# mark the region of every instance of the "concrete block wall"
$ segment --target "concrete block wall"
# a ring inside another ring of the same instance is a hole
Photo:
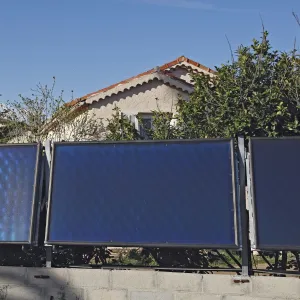
[[[300,299],[300,280],[296,278],[262,277],[253,277],[246,283],[235,283],[233,275],[206,275],[148,271],[102,270],[80,269],[45,269],[0,267],[0,300],[34,300],[38,299],[47,300],[243,300],[265,300],[269,299],[278,300],[288,299],[293,300]]]

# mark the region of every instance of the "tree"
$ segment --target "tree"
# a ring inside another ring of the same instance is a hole
[[[3,116],[7,129],[5,140],[13,142],[37,142],[49,139],[56,141],[100,140],[104,133],[104,129],[101,120],[97,119],[93,113],[87,109],[87,106],[79,104],[72,106],[65,104],[63,90],[57,97],[55,91],[55,77],[53,77],[53,84],[49,87],[46,85],[38,84],[36,89],[32,90],[31,98],[20,95],[18,100],[11,101],[7,101],[6,106],[6,110]]]
[[[4,143],[7,142],[7,137],[9,134],[9,128],[7,118],[8,108],[7,110],[6,106],[0,103],[0,143]]]
[[[135,128],[135,127],[132,123],[121,111],[117,106],[113,110],[113,115],[107,121],[107,125],[105,128],[106,130],[105,139],[109,141],[113,141],[128,140],[126,141],[140,139],[138,132]]]
[[[176,139],[178,136],[178,131],[176,127],[176,125],[171,123],[174,121],[172,113],[158,111],[154,111],[153,113],[153,117],[152,128],[149,132],[148,135],[151,139],[157,140],[161,140]]]
[[[268,32],[264,31],[260,41],[254,39],[251,46],[240,46],[236,53],[235,59],[217,68],[217,77],[211,77],[201,73],[194,75],[195,89],[189,101],[180,100],[177,111],[177,129],[176,134],[177,138],[191,139],[196,138],[229,138],[241,135],[247,138],[255,136],[272,137],[300,135],[300,64],[299,53],[294,49],[288,53],[273,50],[268,39]],[[295,262],[287,262],[286,252],[282,251],[281,265],[285,269],[289,266],[296,266]],[[188,252],[189,262],[193,265],[197,265],[197,260]],[[176,261],[176,252],[170,250],[171,264]],[[167,261],[169,255],[163,254],[162,261]],[[299,261],[298,253],[295,253],[296,261]],[[182,261],[181,265],[188,265]],[[160,253],[160,249],[154,253]]]
[[[171,125],[172,115],[154,111],[153,128],[147,136],[153,139],[172,139],[181,138],[185,139],[202,138],[236,137],[241,134],[246,137],[257,136],[283,136],[298,135],[300,131],[300,67],[299,54],[294,50],[288,53],[282,53],[272,49],[268,37],[268,32],[264,31],[260,41],[254,39],[251,46],[240,46],[236,53],[236,59],[218,67],[216,77],[211,77],[201,73],[192,75],[195,83],[195,89],[188,102],[179,98],[176,117],[177,127]],[[218,255],[211,251],[201,251],[197,249],[155,249],[144,249],[143,254],[147,255],[151,254],[160,265],[187,267],[207,266],[216,260]],[[125,130],[122,135],[117,135],[118,139],[127,139]],[[117,119],[109,120],[115,125]]]
[[[179,98],[176,117],[177,127],[171,125],[172,116],[166,113],[154,112],[153,128],[147,135],[153,139],[167,139],[182,138],[186,139],[201,138],[235,137],[239,135],[249,136],[285,136],[298,135],[300,131],[300,63],[299,54],[295,49],[288,53],[273,50],[268,39],[268,32],[264,31],[260,41],[254,39],[250,46],[240,46],[237,51],[235,60],[222,65],[217,68],[217,76],[213,77],[201,73],[192,75],[195,83],[195,89],[188,102]],[[133,138],[132,133],[127,136],[127,129],[119,132],[118,136],[110,134],[108,139],[135,139],[140,137]],[[124,120],[118,119],[118,127],[114,126],[117,119],[111,118],[108,128],[121,128],[121,124]],[[126,126],[131,124],[127,119]]]
[[[272,50],[268,37],[268,32],[264,31],[260,41],[254,39],[250,47],[240,46],[236,53],[236,59],[217,68],[217,76],[212,78],[203,74],[193,75],[195,83],[195,90],[191,97],[190,101],[180,101],[177,115],[179,131],[179,136],[183,138],[201,138],[234,137],[238,135],[251,136],[283,136],[298,135],[300,128],[299,124],[300,118],[300,68],[299,55],[294,49],[289,53],[282,53],[276,50]]]
[[[114,112],[111,118],[107,119],[107,125],[105,128],[106,136],[105,134],[105,139],[109,141],[136,140],[141,140],[146,138],[143,138],[135,127],[135,126],[127,116],[123,114],[119,108],[115,106]],[[160,140],[171,139],[175,139],[177,136],[177,128],[174,126],[172,124],[173,117],[171,113],[158,111],[153,111],[153,125],[151,129],[143,128],[143,122],[139,117],[138,120],[142,130],[145,131],[148,139]]]
[[[87,109],[86,105],[79,105],[71,106],[66,104],[63,98],[63,90],[57,97],[55,94],[55,79],[54,77],[52,86],[38,84],[30,97],[25,97],[21,95],[19,100],[13,101],[9,101],[0,107],[0,143],[15,142],[13,143],[26,142],[42,142],[48,139],[55,141],[62,141],[97,140],[103,138],[104,128],[101,120],[97,119],[93,113]],[[42,240],[39,247],[30,247],[22,249],[17,245],[6,245],[0,252],[0,265],[13,265],[34,266],[36,267],[45,265],[45,248]],[[53,258],[54,265],[64,266],[87,263],[93,258],[97,264],[101,261],[103,263],[109,255],[109,251],[104,248],[87,247],[78,249],[74,247],[59,247]],[[41,222],[46,219],[45,209],[41,213]]]

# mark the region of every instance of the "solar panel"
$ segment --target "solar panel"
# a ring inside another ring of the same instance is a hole
[[[176,246],[220,248],[238,248],[238,228],[235,192],[233,144],[231,140],[204,141],[131,142],[119,143],[54,143],[53,154],[46,240],[47,244],[65,244],[123,246]]]
[[[0,243],[16,243],[27,244],[33,241],[35,212],[37,188],[38,172],[40,157],[40,145],[34,144],[29,144],[11,145],[8,144],[4,145],[0,145]]]
[[[253,205],[254,217],[254,247],[258,249],[267,250],[300,250],[300,237],[299,233],[300,221],[299,217],[300,203],[299,183],[300,175],[300,138],[282,138],[278,139],[268,138],[251,139],[250,145],[252,182]]]

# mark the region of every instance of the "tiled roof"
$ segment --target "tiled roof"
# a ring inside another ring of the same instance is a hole
[[[97,102],[104,99],[131,89],[149,82],[157,80],[177,89],[190,94],[194,91],[193,85],[192,85],[176,77],[161,71],[157,71],[150,74],[135,78],[127,82],[118,85],[113,88],[102,91],[100,93],[96,93],[88,97],[85,101],[80,103],[92,104],[93,102]]]
[[[179,78],[172,76],[166,72],[167,70],[175,67],[181,64],[191,66],[192,68],[195,67],[195,69],[199,69],[199,71],[203,70],[204,71],[215,75],[215,71],[196,62],[183,56],[182,56],[174,60],[159,67],[157,67],[142,73],[138,75],[122,81],[105,88],[104,88],[92,93],[90,93],[82,97],[75,99],[68,103],[68,105],[72,106],[79,103],[79,102],[83,102],[89,98],[90,97],[101,93],[105,93],[121,85],[126,84],[134,80],[144,76],[149,75],[153,73],[160,72],[169,77],[175,80],[180,80]]]

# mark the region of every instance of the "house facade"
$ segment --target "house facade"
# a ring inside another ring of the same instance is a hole
[[[188,100],[194,89],[194,85],[191,74],[203,73],[212,76],[216,75],[213,70],[183,56],[172,61],[147,71],[140,74],[74,100],[68,103],[68,105],[77,109],[81,107],[87,108],[91,118],[101,119],[104,127],[107,125],[107,120],[111,118],[114,112],[114,108],[118,107],[121,112],[129,118],[141,135],[143,129],[152,127],[152,115],[154,111],[167,112],[175,115],[178,99]],[[46,138],[55,141],[67,140],[69,141],[86,139],[77,133],[81,128],[85,128],[86,123],[81,122],[80,114],[74,123],[67,125],[59,130],[52,128],[52,124],[55,124],[55,120],[50,122],[45,128]],[[10,140],[10,142],[28,142],[29,132]],[[97,140],[105,138],[105,131],[101,124],[102,131],[95,139]],[[5,125],[0,123],[0,127]]]
[[[140,126],[138,119],[142,120],[144,126],[148,127],[151,126],[151,117],[153,111],[169,112],[173,114],[176,113],[176,108],[179,97],[188,101],[190,95],[194,89],[193,81],[190,74],[202,72],[213,77],[215,73],[213,70],[183,56],[182,56],[173,61],[145,72],[138,75],[74,100],[69,105],[74,105],[80,103],[86,105],[91,113],[98,118],[102,119],[105,126],[108,118],[112,116],[114,107],[118,107],[122,113],[128,116],[138,130]]]

